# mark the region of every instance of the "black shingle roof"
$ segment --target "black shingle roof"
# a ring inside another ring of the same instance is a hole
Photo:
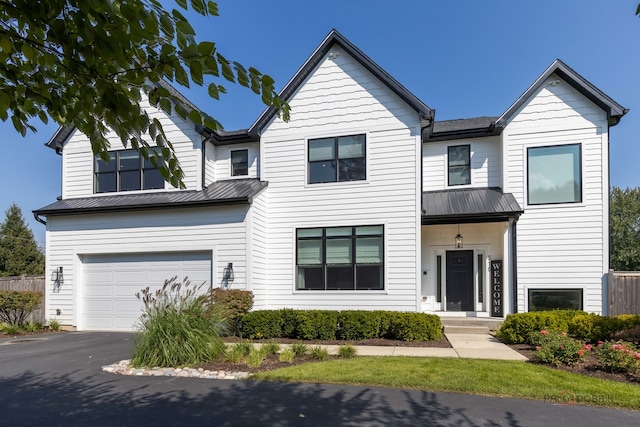
[[[458,189],[424,192],[422,196],[422,205],[423,209],[422,224],[443,224],[462,223],[504,221],[518,216],[524,212],[513,195],[509,193],[505,194],[498,188],[473,188],[469,189]]]
[[[267,182],[256,179],[241,179],[237,180],[228,180],[215,182],[202,191],[195,191],[191,190],[156,192],[137,194],[120,193],[112,195],[81,198],[64,199],[34,211],[35,215],[51,216],[49,215],[71,214],[144,209],[188,207],[218,205],[242,203],[251,203],[253,197],[267,186]]]

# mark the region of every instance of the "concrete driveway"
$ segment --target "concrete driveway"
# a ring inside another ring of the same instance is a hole
[[[252,381],[207,380],[186,378],[118,376],[101,372],[101,366],[128,358],[133,344],[133,335],[120,333],[93,333],[78,332],[55,334],[10,340],[0,340],[0,425],[70,426],[75,425],[105,426],[178,425],[240,426],[249,425],[274,426],[412,426],[422,425],[525,426],[579,425],[584,426],[619,425],[639,425],[640,412],[578,406],[564,406],[546,402],[429,392],[425,391],[329,385],[275,383]]]

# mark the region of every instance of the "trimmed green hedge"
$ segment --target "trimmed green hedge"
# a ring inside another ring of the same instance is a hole
[[[602,316],[575,310],[554,310],[545,311],[510,314],[497,332],[497,337],[506,344],[529,343],[529,337],[532,332],[538,332],[543,329],[552,332],[565,332],[570,336],[582,341],[594,343],[611,339],[615,332],[628,330],[640,325],[640,315],[624,315],[613,317]]]
[[[243,317],[241,331],[244,338],[254,339],[277,338],[291,338],[307,340],[331,340],[335,339],[346,340],[358,340],[376,338],[386,338],[407,341],[422,341],[437,340],[442,337],[442,325],[438,316],[432,314],[383,311],[369,311],[349,310],[345,311],[280,309],[282,310],[261,310],[250,312]]]

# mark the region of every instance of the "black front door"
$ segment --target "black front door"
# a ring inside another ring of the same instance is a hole
[[[475,311],[474,302],[474,286],[473,263],[473,250],[465,250],[463,251],[446,251],[446,307],[447,311]]]

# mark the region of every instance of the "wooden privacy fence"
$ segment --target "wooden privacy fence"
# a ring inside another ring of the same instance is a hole
[[[46,283],[45,276],[15,276],[13,277],[0,277],[0,290],[36,291],[42,292],[43,296],[43,300],[40,308],[34,311],[29,318],[30,321],[45,323],[45,302],[46,294],[45,290]]]
[[[640,272],[622,272],[610,270],[608,273],[607,284],[608,282],[608,316],[614,316],[624,314],[640,314]]]

